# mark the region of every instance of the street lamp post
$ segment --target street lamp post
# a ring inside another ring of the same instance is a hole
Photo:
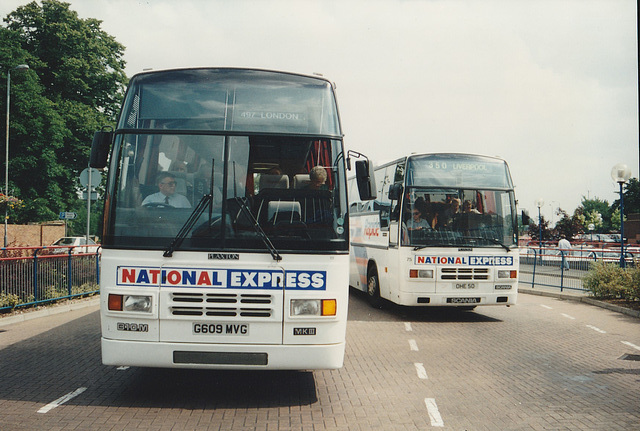
[[[11,70],[25,70],[30,68],[27,64],[22,64],[7,70],[7,87],[6,110],[6,132],[5,155],[5,199],[8,199],[9,193],[8,173],[9,171],[9,129],[10,107],[10,82]],[[8,220],[8,201],[5,205],[4,226],[4,248],[8,246],[7,228]]]
[[[626,263],[624,249],[624,213],[623,190],[623,186],[629,179],[631,175],[631,171],[626,164],[620,163],[612,167],[611,175],[612,179],[618,183],[620,188],[619,195],[620,193],[620,236],[621,234],[620,243],[621,250],[620,259],[620,267],[625,269]]]
[[[535,202],[535,206],[536,205],[538,209],[539,223],[539,245],[540,259],[542,262],[542,234],[541,213],[541,208],[544,204],[544,200],[542,198],[538,198]]]

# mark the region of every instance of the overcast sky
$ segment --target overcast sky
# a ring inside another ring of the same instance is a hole
[[[544,198],[543,216],[555,222],[557,206],[572,213],[584,196],[614,202],[618,185],[610,178],[611,167],[623,161],[637,179],[639,166],[637,17],[635,0],[465,1],[392,1],[356,1],[70,0],[71,6],[81,17],[102,19],[102,28],[125,46],[126,73],[130,76],[145,69],[203,66],[256,67],[304,73],[320,73],[336,83],[346,147],[367,154],[377,165],[412,152],[467,152],[502,157],[509,163],[520,207],[536,214],[535,199]],[[3,0],[0,9],[1,17],[29,1]]]

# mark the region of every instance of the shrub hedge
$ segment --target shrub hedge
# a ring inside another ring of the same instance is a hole
[[[636,267],[622,269],[617,263],[595,262],[591,267],[587,275],[583,277],[583,286],[592,293],[595,298],[606,299],[624,299],[629,301],[640,300],[640,268]]]

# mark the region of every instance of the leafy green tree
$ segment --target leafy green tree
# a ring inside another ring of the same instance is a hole
[[[620,208],[617,208],[612,212],[611,221],[612,230],[619,232],[620,230]],[[624,216],[624,220],[626,223],[627,218],[628,217]]]
[[[26,206],[16,214],[16,222],[44,221],[57,218],[58,211],[73,209],[77,197],[79,172],[87,166],[93,133],[104,125],[113,124],[127,80],[124,73],[123,46],[100,28],[101,21],[94,19],[80,19],[67,3],[56,0],[43,0],[40,5],[34,1],[18,8],[4,19],[6,26],[0,28],[0,60],[5,69],[21,64],[29,64],[30,70],[12,74],[10,141],[10,187]]]
[[[606,200],[602,200],[598,198],[588,199],[583,195],[581,205],[582,213],[584,214],[586,219],[585,224],[593,223],[596,227],[596,231],[601,233],[604,232],[609,232],[611,229],[611,209],[608,202]]]
[[[624,213],[626,217],[630,214],[640,213],[640,181],[636,178],[631,178],[625,185],[623,189],[624,205]],[[616,199],[611,206],[611,211],[619,210],[620,206],[620,200]],[[617,225],[619,230],[620,220],[620,215],[618,211]]]
[[[12,212],[11,222],[50,220],[54,219],[55,211],[50,208],[58,208],[62,203],[64,198],[60,190],[59,182],[64,180],[63,169],[58,163],[52,164],[51,161],[57,159],[56,153],[63,145],[65,130],[63,121],[57,112],[53,103],[44,96],[44,90],[33,69],[12,72],[11,78],[9,168],[9,192],[23,200],[23,206]],[[19,35],[0,26],[0,61],[9,70],[20,64],[39,66],[41,61],[22,48]],[[6,80],[2,81],[2,91],[6,93]],[[3,135],[7,131],[3,126]]]

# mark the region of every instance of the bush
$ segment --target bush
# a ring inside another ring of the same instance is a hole
[[[13,308],[21,302],[19,297],[18,295],[6,293],[2,292],[1,294],[0,292],[0,308],[9,307]]]
[[[631,268],[625,269],[621,268],[615,263],[595,262],[591,267],[587,275],[583,279],[583,286],[592,293],[595,298],[608,299],[618,298],[628,300],[633,300],[640,297],[640,269],[636,268]]]
[[[640,300],[640,268],[637,266],[631,270],[630,269],[631,275],[631,284],[629,289],[631,297]]]

